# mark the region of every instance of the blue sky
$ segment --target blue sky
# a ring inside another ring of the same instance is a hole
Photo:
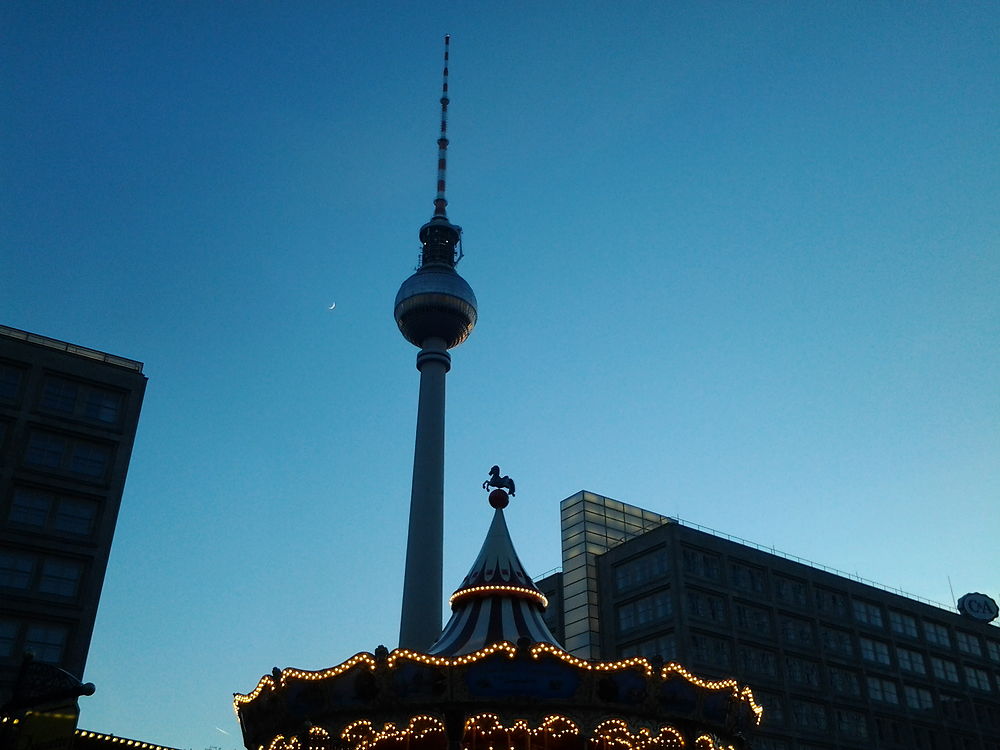
[[[519,483],[507,517],[522,560],[535,575],[559,565],[558,500],[584,488],[740,536],[942,602],[973,589],[1000,596],[1000,386],[1000,148],[1000,11],[995,3],[576,3],[486,4],[9,2],[0,7],[0,322],[141,360],[150,380],[87,671],[99,692],[84,701],[81,726],[197,750],[241,746],[229,699],[275,665],[318,669],[397,638],[417,384],[414,353],[391,321],[392,297],[417,260],[417,230],[433,210],[441,36],[452,33],[449,213],[465,230],[463,273],[480,300],[480,324],[454,355],[449,375],[445,587],[458,586],[491,520],[480,485],[494,462]]]

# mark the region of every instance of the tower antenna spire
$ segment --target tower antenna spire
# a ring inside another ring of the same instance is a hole
[[[450,35],[444,35],[444,60],[442,90],[440,101],[441,107],[440,129],[438,141],[438,158],[437,189],[434,204],[434,218],[447,218],[446,210],[447,202],[445,195],[446,183],[447,149],[449,142],[447,135],[447,118],[449,99],[449,89],[448,84]]]

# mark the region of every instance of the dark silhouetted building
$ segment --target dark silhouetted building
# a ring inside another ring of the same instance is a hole
[[[24,652],[31,651],[36,661],[52,664],[82,678],[146,384],[142,363],[0,325],[0,706],[8,699]]]
[[[1000,629],[938,605],[737,539],[591,493],[580,492],[561,502],[562,571],[536,583],[550,601],[546,623],[571,653],[579,657],[609,659],[639,655],[675,660],[706,677],[734,677],[750,685],[766,712],[752,746],[760,750],[827,750],[871,747],[932,750],[1000,750]]]

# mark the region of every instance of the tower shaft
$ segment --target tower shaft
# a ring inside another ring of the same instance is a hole
[[[444,441],[445,433],[445,394],[446,374],[450,368],[450,358],[443,338],[427,339],[417,357],[420,380],[408,534],[399,645],[404,648],[425,651],[436,641],[441,631],[443,556]]]

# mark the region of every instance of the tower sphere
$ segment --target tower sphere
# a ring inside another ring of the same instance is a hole
[[[403,282],[396,296],[394,311],[395,320],[403,336],[415,346],[422,347],[429,338],[442,338],[449,349],[461,344],[471,332],[477,322],[477,300],[469,284],[451,267],[445,264],[426,264]]]

